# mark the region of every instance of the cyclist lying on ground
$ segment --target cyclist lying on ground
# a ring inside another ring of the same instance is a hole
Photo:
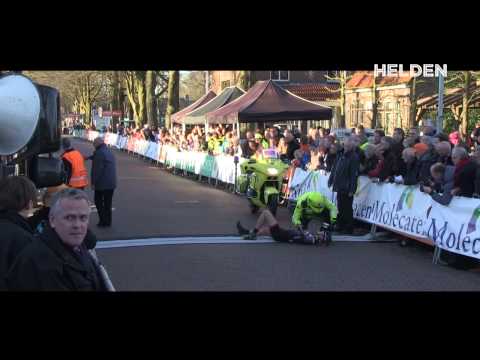
[[[320,233],[316,236],[308,232],[303,230],[299,227],[297,230],[280,228],[278,222],[269,210],[265,209],[260,215],[257,221],[255,228],[251,230],[249,230],[243,227],[240,222],[237,222],[237,227],[239,234],[246,240],[255,240],[258,235],[270,235],[275,241],[282,242],[309,244],[316,245],[324,240],[324,233]],[[326,233],[328,237],[327,242],[331,242],[331,236],[329,232]]]

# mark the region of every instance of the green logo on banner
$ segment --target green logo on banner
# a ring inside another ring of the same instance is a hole
[[[205,159],[201,166],[200,173],[203,176],[207,177],[211,177],[214,168],[215,160],[213,156],[209,155],[205,158]]]

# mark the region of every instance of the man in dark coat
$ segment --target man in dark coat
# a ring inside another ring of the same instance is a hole
[[[36,190],[35,186],[28,178],[20,176],[6,177],[0,181],[0,282],[0,291],[7,291],[6,277],[9,270],[20,253],[28,244],[35,240],[33,235],[34,231],[26,220],[28,213],[36,202]]]
[[[95,193],[94,198],[95,204],[98,212],[99,220],[98,227],[107,227],[111,226],[112,220],[112,202],[114,191],[117,185],[116,161],[113,154],[104,143],[103,138],[96,138],[93,144],[96,150],[95,150],[94,154],[88,158],[93,160],[91,173],[91,183]]]
[[[337,231],[349,234],[353,234],[353,197],[356,191],[359,172],[359,167],[360,163],[358,155],[355,149],[354,140],[350,137],[345,139],[344,150],[337,158],[330,175],[328,182],[328,186],[333,187],[333,191],[337,193],[337,205],[339,212],[337,219]]]
[[[106,288],[96,264],[86,248],[84,242],[88,227],[90,212],[88,197],[83,191],[76,189],[66,189],[59,192],[54,196],[49,214],[49,224],[39,236],[39,238],[27,245],[18,256],[6,278],[8,289],[16,291],[61,291],[104,291]]]

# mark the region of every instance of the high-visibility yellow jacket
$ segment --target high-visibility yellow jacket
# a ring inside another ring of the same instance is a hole
[[[298,197],[292,220],[293,225],[297,226],[301,225],[302,221],[306,219],[311,219],[320,215],[326,208],[329,212],[330,216],[330,220],[332,224],[336,222],[338,211],[335,205],[330,201],[322,194],[318,192],[308,192]]]

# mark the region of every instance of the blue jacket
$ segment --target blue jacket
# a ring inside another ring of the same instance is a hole
[[[94,190],[110,190],[115,189],[117,185],[116,162],[113,153],[109,150],[105,144],[101,144],[95,151],[92,157],[93,163],[92,161],[91,183],[94,187]]]

